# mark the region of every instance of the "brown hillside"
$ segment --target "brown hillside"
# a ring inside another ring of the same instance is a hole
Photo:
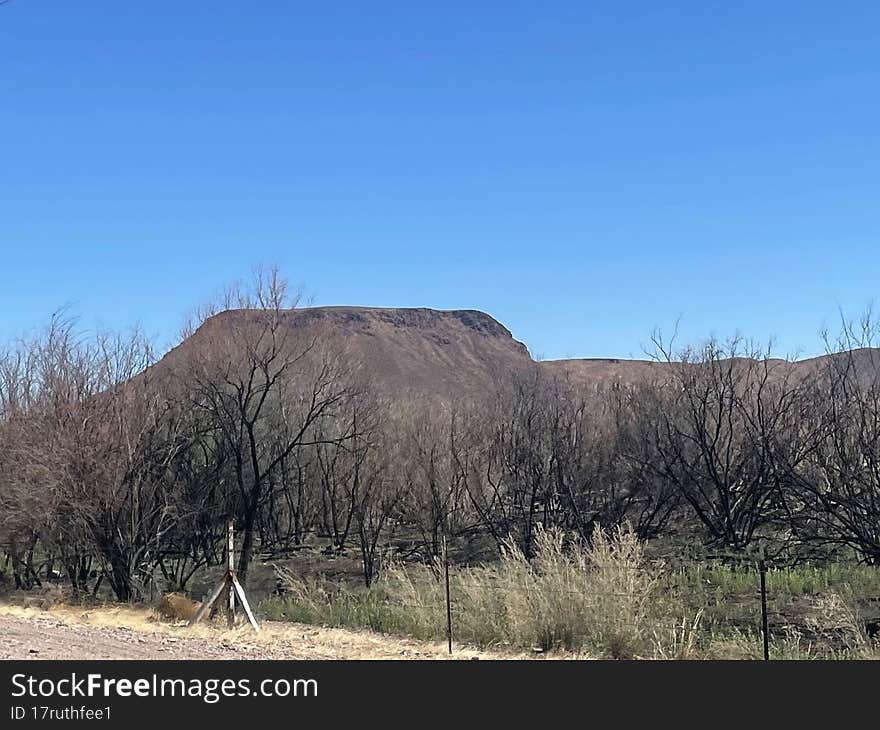
[[[633,384],[663,377],[668,364],[643,360],[597,359],[552,360],[535,363],[522,343],[514,339],[510,331],[487,313],[471,310],[346,307],[294,308],[283,313],[283,322],[295,339],[305,342],[314,340],[333,351],[344,355],[354,371],[385,394],[448,399],[473,398],[491,392],[500,378],[537,368],[548,375],[565,378],[574,385],[591,390],[615,382]],[[234,328],[246,328],[266,313],[256,310],[231,310],[211,317],[190,337],[167,354],[155,368],[160,374],[185,365],[188,359],[218,340],[217,335]],[[873,373],[880,369],[880,350],[861,350],[856,353],[857,366]],[[823,363],[824,357],[793,362],[777,361],[773,366],[803,374]]]
[[[283,313],[283,324],[290,328],[291,339],[303,343],[317,341],[322,347],[343,355],[354,371],[387,395],[438,396],[442,398],[469,397],[491,391],[499,375],[526,369],[533,363],[525,346],[513,338],[509,330],[485,313],[469,310],[442,311],[423,308],[403,309],[356,307],[315,307],[289,310]],[[190,337],[167,354],[155,369],[161,371],[183,367],[189,358],[218,339],[224,330],[244,327],[266,314],[255,310],[232,310],[211,317]]]

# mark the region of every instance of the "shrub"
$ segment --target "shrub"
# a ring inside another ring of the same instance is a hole
[[[561,531],[537,531],[534,559],[530,562],[513,542],[506,543],[500,562],[455,570],[451,577],[455,639],[483,647],[501,645],[548,650],[588,651],[604,656],[623,658],[650,654],[655,633],[651,614],[658,577],[647,568],[641,543],[630,529],[619,528],[607,533],[597,528],[589,543],[579,539],[567,543]],[[354,591],[329,587],[320,580],[302,580],[283,570],[279,571],[287,594],[263,606],[272,615],[300,621],[336,626],[353,626],[440,640],[446,632],[445,590],[438,567],[408,566],[392,562],[369,590]]]

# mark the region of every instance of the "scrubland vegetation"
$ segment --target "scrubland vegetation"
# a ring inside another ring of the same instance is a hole
[[[222,564],[225,521],[234,518],[242,538],[237,572],[245,583],[254,566],[284,562],[306,550],[358,558],[360,581],[281,568],[277,596],[261,601],[266,615],[433,638],[445,634],[445,609],[437,563],[444,538],[451,545],[455,635],[462,642],[620,657],[751,656],[760,651],[754,562],[759,550],[767,557],[773,616],[773,652],[778,656],[869,656],[880,609],[880,353],[872,347],[877,329],[868,317],[826,342],[827,357],[794,365],[740,339],[677,349],[658,338],[651,378],[585,387],[539,370],[501,374],[493,391],[471,402],[394,398],[375,392],[364,369],[314,338],[304,338],[285,325],[284,313],[295,303],[274,271],[202,311],[183,334],[200,330],[200,345],[156,365],[151,345],[140,333],[84,335],[73,320],[56,317],[45,330],[11,345],[0,359],[0,543],[4,552],[3,577],[22,592],[59,582],[77,599],[112,596],[120,602],[143,601],[170,591],[191,591],[201,575]],[[226,309],[241,310],[234,320],[212,316]]]
[[[483,648],[504,648],[545,652],[555,650],[591,657],[630,658],[761,658],[760,609],[756,569],[689,562],[676,568],[646,557],[645,548],[631,530],[596,531],[592,540],[566,544],[560,532],[538,530],[534,556],[530,561],[514,543],[506,546],[497,562],[452,570],[453,632],[458,642]],[[261,607],[268,617],[329,626],[360,628],[441,641],[447,633],[445,589],[440,565],[426,566],[390,562],[369,589],[314,577],[306,579],[280,568],[285,593],[265,601]],[[824,568],[783,568],[768,572],[768,594],[773,627],[771,658],[880,658],[876,644],[868,634],[859,605],[875,609],[880,589],[880,577],[872,566],[834,564]]]

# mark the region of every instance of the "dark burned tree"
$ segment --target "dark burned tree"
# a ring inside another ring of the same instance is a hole
[[[602,393],[602,402],[609,427],[604,433],[603,442],[607,451],[611,474],[603,483],[596,486],[597,491],[607,490],[610,494],[607,501],[614,509],[607,511],[602,524],[614,525],[628,523],[641,539],[648,540],[660,536],[673,519],[680,517],[682,501],[678,488],[659,472],[654,461],[655,453],[653,448],[659,403],[655,387],[650,384],[630,385],[614,383]],[[585,539],[590,536],[581,530]]]
[[[362,440],[359,447],[356,437],[359,428],[357,402],[353,400],[346,412],[346,416],[323,425],[318,431],[319,441],[313,450],[316,467],[316,479],[320,489],[320,511],[321,535],[330,538],[333,548],[342,551],[349,539],[354,521],[356,506],[355,499],[360,481],[361,469],[367,453],[366,442]],[[365,423],[361,418],[361,427]],[[349,434],[351,443],[347,443]]]
[[[174,483],[169,480],[168,465],[183,445],[178,432],[178,419],[152,385],[149,373],[143,373],[151,358],[149,349],[140,338],[121,340],[113,337],[100,340],[98,360],[99,391],[83,404],[77,420],[64,425],[74,429],[65,431],[68,463],[74,467],[59,506],[87,529],[102,566],[102,572],[119,600],[126,601],[141,597],[144,588],[152,578],[152,568],[162,555],[168,533],[179,516]]]
[[[501,386],[489,410],[474,409],[468,413],[468,423],[451,445],[466,493],[480,523],[491,536],[500,550],[508,539],[514,539],[527,556],[531,556],[535,531],[550,497],[551,469],[550,445],[547,439],[547,415],[542,398],[543,381],[536,369],[526,376],[514,378]]]
[[[660,479],[648,472],[634,441],[642,436],[628,394],[614,385],[587,390],[559,377],[550,377],[537,370],[514,378],[500,389],[488,418],[480,411],[469,414],[470,426],[451,442],[462,485],[479,520],[500,548],[511,536],[527,556],[531,555],[536,526],[559,528],[588,541],[597,526],[609,528],[629,521],[643,537],[654,537],[670,517],[678,503],[677,494]]]
[[[184,590],[192,577],[202,566],[222,563],[222,546],[225,535],[224,516],[233,512],[224,486],[229,472],[229,460],[224,443],[213,438],[213,429],[205,414],[189,408],[182,408],[172,400],[165,402],[164,420],[168,421],[165,432],[175,446],[165,469],[165,478],[170,487],[169,500],[175,518],[154,560],[154,567],[162,577],[166,590],[175,591]]]
[[[362,561],[363,575],[366,586],[370,586],[378,570],[380,554],[384,542],[390,542],[399,517],[399,508],[403,484],[393,466],[401,461],[401,442],[394,433],[389,431],[389,424],[386,419],[388,407],[371,399],[358,399],[351,401],[350,410],[353,436],[350,445],[356,463],[350,484],[349,500],[353,506],[354,519]]]
[[[261,540],[263,549],[281,554],[303,544],[307,537],[314,532],[320,517],[320,491],[317,487],[318,481],[318,461],[315,455],[315,449],[307,445],[300,445],[281,459],[276,471],[272,476],[272,486],[269,491],[266,508],[261,516]],[[277,430],[278,448],[282,449],[289,440],[291,435],[286,421],[281,421]]]
[[[252,292],[236,291],[226,299],[224,310],[232,303],[237,310],[209,317],[199,330],[199,353],[178,371],[188,406],[204,415],[229,461],[242,541],[238,569],[240,579],[244,584],[254,552],[257,520],[281,469],[290,467],[290,461],[302,446],[312,446],[326,440],[315,432],[322,423],[332,418],[347,392],[339,358],[324,348],[316,336],[296,336],[288,318],[297,301],[288,294],[287,285],[274,270],[266,274],[258,273]],[[333,439],[348,439],[350,434],[340,434]]]
[[[364,581],[369,587],[378,571],[380,552],[391,539],[398,520],[401,495],[400,462],[401,438],[388,419],[389,407],[363,388],[359,388],[340,403],[334,420],[316,430],[313,449],[321,495],[321,534],[330,538],[333,548],[341,552],[352,538],[356,540],[361,558]]]
[[[700,349],[685,351],[674,361],[668,349],[658,346],[668,377],[656,386],[658,401],[650,406],[654,420],[652,450],[645,461],[673,484],[707,531],[710,543],[738,552],[744,550],[764,527],[776,525],[785,513],[785,486],[810,449],[810,441],[797,439],[802,389],[787,361],[773,360],[766,351],[745,348],[738,338],[724,345],[712,340]]]
[[[588,541],[597,527],[608,528],[628,523],[642,539],[656,536],[676,508],[678,501],[676,493],[660,480],[651,477],[638,457],[642,444],[639,423],[633,416],[631,393],[617,382],[598,385],[591,389],[576,387],[569,382],[556,380],[545,391],[544,399],[549,416],[547,423],[551,457],[551,491],[545,505],[544,527],[557,526]]]
[[[821,361],[812,384],[804,421],[813,425],[815,447],[808,460],[797,470],[795,490],[798,500],[794,523],[798,536],[808,545],[823,545],[852,548],[867,563],[880,565],[880,352],[876,348],[878,327],[868,313],[858,324],[845,323],[840,337],[834,343],[827,339],[827,357]]]
[[[452,445],[458,441],[458,432],[461,427],[461,415],[453,408],[441,403],[417,401],[413,400],[398,404],[391,426],[397,432],[400,443],[397,455],[399,462],[394,468],[402,482],[401,511],[403,519],[415,529],[424,558],[430,560],[441,556],[442,538],[459,535],[467,529],[467,501],[463,476],[455,461]]]

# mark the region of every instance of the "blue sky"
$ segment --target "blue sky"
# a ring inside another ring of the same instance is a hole
[[[822,324],[833,323],[840,308],[856,314],[876,297],[880,254],[880,45],[880,4],[869,2],[567,2],[321,3],[201,1],[14,0],[0,7],[0,340],[44,321],[59,305],[70,305],[86,324],[119,327],[134,322],[168,342],[185,313],[225,282],[246,275],[256,262],[277,262],[317,303],[481,309],[499,318],[536,356],[636,356],[655,325],[670,328],[680,316],[683,339],[741,331],[757,337],[776,336],[781,352],[814,353]]]

